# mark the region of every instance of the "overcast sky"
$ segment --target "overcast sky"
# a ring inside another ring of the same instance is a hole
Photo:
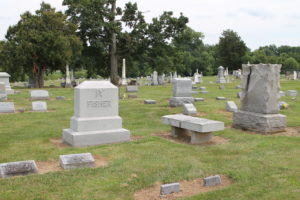
[[[213,44],[217,43],[223,30],[227,29],[231,29],[237,32],[245,42],[249,48],[253,50],[259,47],[272,44],[281,45],[300,46],[300,0],[132,0],[132,2],[137,2],[140,11],[148,11],[144,13],[148,22],[153,17],[160,15],[164,11],[174,11],[177,17],[181,12],[190,19],[189,26],[195,30],[204,33],[205,37],[204,42],[208,44]],[[8,26],[17,23],[20,18],[19,16],[26,11],[35,12],[40,6],[41,0],[0,0],[0,40],[4,39]],[[58,10],[65,10],[62,6],[62,0],[44,0],[49,3]],[[128,0],[117,0],[118,6],[123,7]]]

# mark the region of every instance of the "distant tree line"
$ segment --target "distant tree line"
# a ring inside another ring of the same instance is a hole
[[[10,73],[13,81],[28,80],[36,87],[43,87],[45,74],[50,74],[58,70],[65,74],[66,65],[75,70],[86,69],[88,78],[99,76],[106,77],[110,76],[113,83],[117,85],[121,69],[122,59],[126,57],[127,69],[127,76],[133,77],[150,75],[155,69],[159,74],[177,71],[181,75],[191,75],[198,69],[206,75],[214,75],[217,71],[217,67],[221,65],[232,70],[240,69],[243,63],[276,63],[283,64],[283,71],[300,70],[300,47],[282,46],[278,47],[274,45],[262,47],[251,52],[239,35],[232,30],[224,30],[219,39],[219,43],[215,45],[207,45],[203,43],[204,34],[196,31],[187,26],[189,19],[182,14],[178,17],[174,16],[172,12],[164,12],[160,16],[153,18],[150,23],[145,22],[143,11],[139,11],[136,3],[127,3],[124,8],[116,7],[116,0],[87,0],[83,1],[73,0],[64,0],[62,4],[68,7],[65,13],[58,12],[48,4],[42,3],[40,9],[33,14],[29,12],[22,14],[19,22],[8,29],[5,40],[0,41],[0,70]]]

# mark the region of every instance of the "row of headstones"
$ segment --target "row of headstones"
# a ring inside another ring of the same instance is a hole
[[[29,161],[24,161],[5,163],[0,164],[0,178],[5,178],[15,176],[26,175],[36,173],[39,171],[37,166],[34,160],[27,160]],[[83,154],[78,154],[60,155],[59,158],[59,162],[62,169],[66,170],[70,170],[78,168],[91,168],[96,166],[95,164],[95,160],[91,153],[81,153]]]

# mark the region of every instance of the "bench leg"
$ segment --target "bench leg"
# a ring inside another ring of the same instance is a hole
[[[171,135],[174,137],[179,137],[183,136],[188,135],[189,131],[185,129],[174,127],[172,125],[171,130]]]
[[[212,138],[213,136],[211,132],[207,133],[200,133],[192,131],[191,132],[191,144],[200,144],[209,142]]]

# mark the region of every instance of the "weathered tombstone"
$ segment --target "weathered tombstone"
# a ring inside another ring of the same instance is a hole
[[[199,75],[196,71],[196,73],[194,73],[194,81],[196,84],[200,83],[199,79]]]
[[[108,81],[85,81],[75,88],[74,101],[74,108],[75,112],[70,121],[70,129],[63,129],[63,138],[64,142],[72,146],[77,147],[97,145],[105,144],[128,141],[130,140],[130,132],[127,130],[122,128],[122,118],[118,116],[119,110],[118,100],[119,96],[118,88]]]
[[[163,74],[164,75],[159,75],[158,78],[158,84],[160,85],[164,85],[165,81],[164,78],[165,80],[165,75]]]
[[[287,96],[294,96],[292,97],[298,96],[297,91],[295,90],[288,90],[287,92]]]
[[[47,104],[46,102],[36,101],[37,102],[32,102],[32,111],[37,112],[46,112],[47,110]]]
[[[224,85],[219,85],[219,89],[222,90],[226,89],[225,88]]]
[[[156,100],[144,100],[144,104],[156,104]]]
[[[66,65],[66,77],[65,84],[65,88],[71,88],[72,87],[71,80],[70,76],[69,65]]]
[[[294,71],[293,76],[293,80],[297,80],[297,73],[298,72]]]
[[[224,67],[220,66],[218,69],[218,74],[217,81],[215,82],[220,83],[226,83],[226,81],[224,75]]]
[[[243,66],[241,104],[241,109],[234,113],[233,118],[233,127],[238,128],[245,130],[255,131],[263,134],[284,131],[286,126],[286,116],[279,114],[279,110],[278,103],[280,87],[280,73],[281,65],[263,64],[247,64]]]
[[[170,183],[172,184],[167,184],[161,185],[160,190],[160,195],[167,195],[172,193],[176,193],[180,192],[180,184],[178,183]]]
[[[212,176],[204,178],[204,186],[213,186],[220,185],[221,183],[221,177],[218,175],[214,175],[216,176]]]
[[[286,93],[283,91],[279,91],[280,98],[281,97],[286,96]]]
[[[7,94],[14,94],[14,90],[12,89],[11,88],[9,80],[10,76],[8,73],[4,72],[0,72],[0,82],[4,82],[5,83],[6,93]]]
[[[64,155],[60,155],[59,159],[60,161],[60,166],[65,170],[69,170],[79,168],[91,168],[95,167],[95,161],[91,153],[84,153],[80,154],[74,154]]]
[[[225,97],[216,97],[216,100],[227,100],[227,98]]]
[[[183,104],[183,114],[193,116],[191,115],[195,115],[197,114],[197,110],[193,104]]]
[[[122,80],[121,85],[127,85],[126,72],[126,59],[123,59],[122,72]]]
[[[7,100],[6,87],[5,83],[4,82],[0,82],[0,101],[6,101]]]
[[[15,107],[13,102],[0,102],[0,113],[15,113]]]
[[[234,101],[227,101],[226,104],[226,110],[230,112],[234,112],[238,110],[238,108]]]
[[[138,92],[138,86],[136,85],[128,85],[130,86],[126,86],[126,92],[129,92],[127,93],[134,92],[132,93]]]
[[[1,178],[5,178],[15,176],[26,175],[34,173],[38,173],[38,170],[35,161],[31,160],[30,161],[26,161],[14,162],[0,164],[0,176]]]
[[[186,103],[192,103],[194,102],[194,98],[192,96],[192,83],[191,79],[185,78],[175,78],[173,81],[173,96],[170,100],[169,103],[171,107],[177,107],[181,106]]]
[[[49,92],[45,90],[32,90],[31,92],[30,90],[31,100],[48,100],[49,98]]]
[[[152,85],[158,85],[158,74],[155,70],[153,73],[152,80]]]

